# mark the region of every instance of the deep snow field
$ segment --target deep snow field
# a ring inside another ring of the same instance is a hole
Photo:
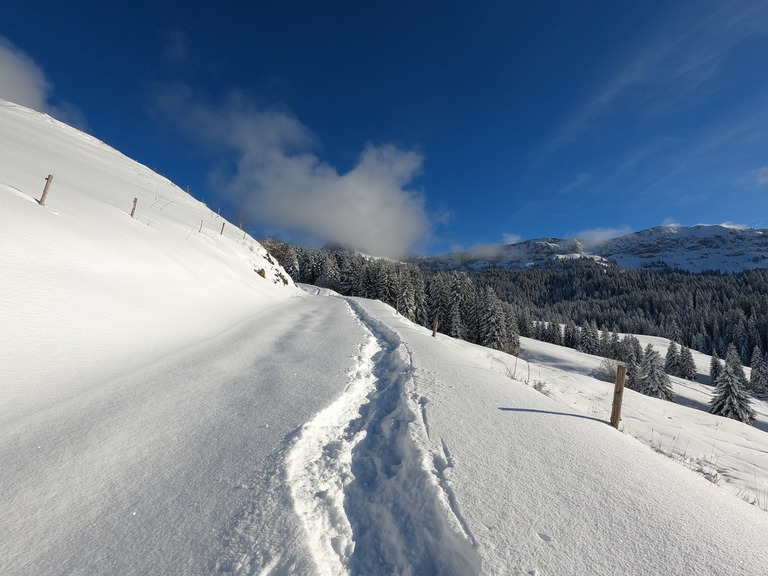
[[[255,240],[222,218],[169,181],[87,135],[31,110],[0,101],[0,495],[0,575],[108,574],[407,575],[538,574],[765,574],[768,556],[768,407],[756,400],[756,427],[707,414],[709,357],[694,353],[703,384],[673,379],[679,402],[672,404],[625,391],[621,432],[608,426],[613,385],[593,378],[601,359],[525,338],[520,359],[432,333],[406,320],[381,303],[295,286]],[[45,207],[37,204],[48,174],[55,175]],[[663,353],[667,341],[640,336]]]

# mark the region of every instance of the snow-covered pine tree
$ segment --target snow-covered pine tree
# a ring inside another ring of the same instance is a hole
[[[506,329],[507,337],[507,346],[505,351],[514,355],[519,355],[520,351],[520,344],[518,323],[514,308],[509,304],[503,302],[501,303],[505,314]]]
[[[571,319],[565,326],[564,334],[563,345],[570,348],[577,349],[579,346],[579,331],[574,322]]]
[[[652,345],[648,343],[639,366],[637,381],[638,391],[646,395],[670,401],[674,401],[675,396],[670,383],[669,376],[664,370],[664,365],[658,352],[654,350]]]
[[[486,286],[486,290],[483,299],[482,312],[479,331],[481,339],[480,345],[497,350],[505,350],[507,344],[507,340],[505,316],[500,301],[493,290],[490,286]]]
[[[712,385],[715,385],[718,377],[722,370],[722,364],[716,350],[713,350],[712,353],[710,365],[710,376]]]
[[[681,348],[679,360],[679,376],[688,380],[695,381],[698,374],[691,350],[687,346],[682,346]]]
[[[768,367],[765,362],[759,346],[754,347],[751,362],[751,372],[749,382],[749,389],[754,393],[764,393],[768,392]]]
[[[594,320],[592,323],[585,322],[581,329],[580,350],[588,354],[597,354],[599,350],[599,334]]]
[[[746,387],[747,383],[744,374],[738,349],[735,345],[731,344],[728,349],[724,366],[717,378],[714,396],[710,403],[710,413],[734,419],[751,425],[754,421],[755,413],[751,406],[751,399]]]
[[[664,369],[667,374],[675,376],[680,376],[680,355],[675,342],[671,340],[666,355],[664,365]]]

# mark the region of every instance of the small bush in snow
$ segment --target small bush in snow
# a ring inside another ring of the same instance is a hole
[[[596,378],[603,381],[610,382],[615,382],[618,362],[608,358],[603,358],[595,373]]]

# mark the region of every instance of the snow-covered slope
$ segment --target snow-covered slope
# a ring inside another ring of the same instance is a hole
[[[0,371],[13,371],[4,377],[5,392],[0,398],[2,404],[16,402],[17,394],[28,395],[32,388],[48,389],[49,383],[94,370],[118,373],[130,365],[138,366],[185,345],[189,345],[226,330],[248,312],[289,297],[296,290],[279,266],[266,259],[266,251],[255,241],[227,223],[216,214],[163,177],[128,158],[94,138],[49,117],[0,100],[0,310],[3,320],[0,332],[0,350],[9,361],[0,364]],[[45,206],[38,205],[48,174],[54,176]],[[138,200],[134,219],[130,218],[134,197]]]
[[[623,267],[660,269],[671,268],[696,273],[711,270],[716,270],[729,273],[768,267],[768,230],[720,226],[697,225],[692,227],[674,226],[660,226],[608,240],[555,239],[551,238],[530,240],[516,244],[483,247],[479,250],[441,255],[425,261],[439,268],[454,268],[477,269],[493,266],[505,268],[520,268],[532,266],[544,266],[557,259],[588,258],[604,263],[613,262]]]
[[[752,494],[760,505],[768,492],[766,409],[761,403],[757,427],[722,420],[696,408],[707,399],[707,385],[676,382],[678,395],[689,405],[669,404],[627,392],[622,434],[604,422],[612,386],[590,376],[600,359],[538,342],[524,341],[521,359],[451,339],[412,324],[384,304],[286,285],[259,245],[221,220],[171,183],[92,138],[29,110],[3,103],[0,107],[0,390],[0,574],[254,575],[691,574],[763,574],[768,561],[768,514],[737,497]],[[55,175],[46,206],[36,203],[48,172]],[[721,475],[718,487],[695,469]],[[135,220],[129,216],[134,196],[139,199]],[[549,394],[532,389],[542,381]],[[707,358],[696,356],[701,371]]]

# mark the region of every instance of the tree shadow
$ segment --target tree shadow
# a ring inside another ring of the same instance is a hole
[[[569,413],[549,411],[533,409],[512,408],[504,407],[498,407],[502,411],[519,412],[536,413],[553,415],[566,416],[589,420],[609,425],[610,423],[600,419],[584,415]]]

